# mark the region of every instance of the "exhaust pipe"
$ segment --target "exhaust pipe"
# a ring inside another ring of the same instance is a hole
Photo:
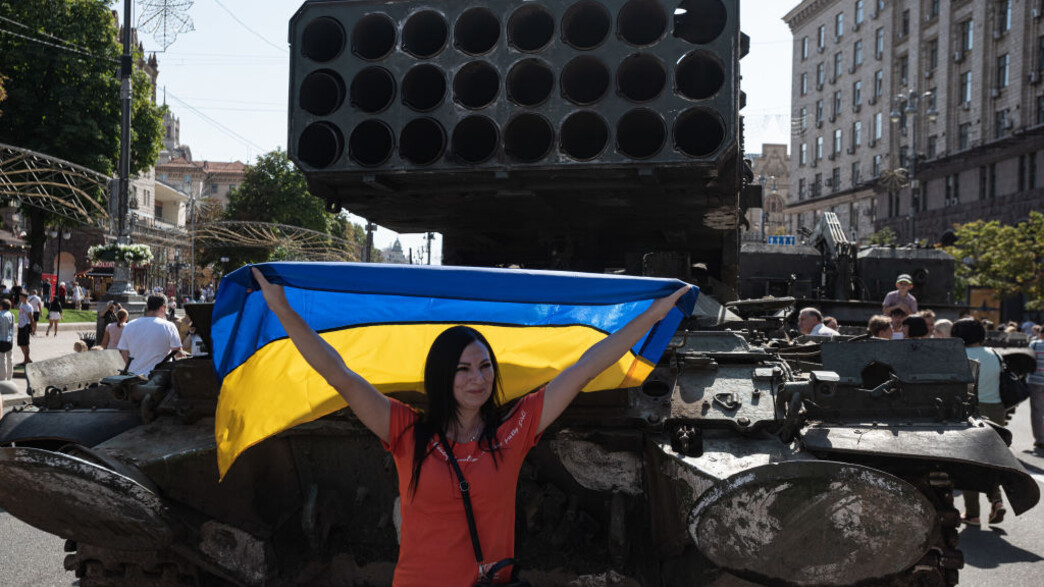
[[[402,79],[402,100],[405,105],[418,112],[427,112],[435,109],[443,102],[446,90],[446,79],[443,70],[435,65],[427,64],[420,64],[410,69]]]
[[[350,100],[352,105],[367,113],[376,113],[382,111],[392,103],[395,93],[395,81],[391,73],[382,67],[370,66],[360,71],[353,79],[350,89]]]
[[[469,163],[476,164],[484,162],[494,155],[499,143],[499,131],[495,123],[490,119],[484,116],[473,115],[463,119],[456,126],[453,131],[451,141],[451,149],[454,155]]]
[[[646,159],[655,155],[663,148],[666,137],[666,125],[660,115],[650,109],[638,108],[625,113],[619,120],[617,124],[617,147],[620,152],[633,159]]]
[[[508,44],[522,52],[538,52],[549,44],[553,36],[555,23],[553,16],[545,7],[537,4],[526,4],[514,11],[508,21],[507,28]]]
[[[448,26],[444,18],[439,13],[432,10],[424,10],[411,15],[403,26],[402,33],[402,40],[403,50],[412,56],[422,59],[426,59],[434,56],[440,52],[446,44],[448,33]]]
[[[381,165],[392,155],[394,139],[392,131],[388,125],[378,119],[369,119],[356,126],[349,138],[349,157],[358,164],[367,167],[371,167]]]
[[[305,128],[299,138],[297,155],[301,161],[314,168],[321,169],[328,167],[340,159],[343,152],[344,140],[341,131],[334,125],[328,122],[323,121],[312,124]]]
[[[491,104],[496,98],[499,92],[500,79],[498,73],[494,67],[484,61],[471,61],[458,70],[454,78],[453,87],[455,100],[462,105],[471,109],[481,109]]]
[[[597,102],[605,96],[611,80],[609,71],[602,61],[592,56],[582,55],[571,60],[563,69],[561,75],[561,83],[562,93],[565,98],[577,105],[584,106]]]
[[[485,54],[494,48],[499,40],[500,30],[500,23],[496,16],[487,8],[476,7],[465,10],[458,19],[454,27],[455,46],[463,53],[474,56]]]
[[[376,13],[366,15],[357,21],[352,33],[352,53],[364,60],[373,61],[381,59],[388,55],[394,48],[396,37],[395,25],[387,15]]]

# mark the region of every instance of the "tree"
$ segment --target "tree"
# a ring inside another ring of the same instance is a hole
[[[7,19],[5,28],[14,27],[20,36],[0,34],[0,69],[6,77],[4,87],[8,95],[0,122],[0,134],[5,142],[73,162],[106,175],[112,175],[119,160],[120,119],[119,81],[115,75],[121,50],[113,17],[105,3],[94,0],[53,0],[26,2],[22,0],[0,0],[0,14]],[[155,163],[163,139],[162,109],[152,103],[148,75],[135,71],[132,98],[133,137],[131,171],[138,174]],[[28,234],[30,266],[25,277],[30,287],[38,287],[43,265],[43,248],[47,226],[62,222],[59,218],[33,207],[24,207],[23,214],[29,219]],[[100,188],[94,196],[102,203],[108,196]]]
[[[956,244],[944,249],[956,259],[957,286],[962,289],[967,286],[991,288],[997,291],[1003,299],[1022,293],[1027,299],[1026,307],[1030,309],[1044,309],[1044,214],[1032,210],[1028,218],[1014,226],[1002,224],[998,221],[985,222],[981,220],[955,226]]]
[[[898,238],[896,233],[890,227],[885,227],[878,231],[871,234],[868,240],[870,245],[887,246],[896,246],[898,243]]]

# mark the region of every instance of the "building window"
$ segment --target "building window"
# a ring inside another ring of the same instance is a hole
[[[162,218],[163,214],[163,202],[156,202],[154,208],[154,217],[158,218]]]
[[[834,60],[834,79],[838,78],[842,75],[843,71],[843,52],[836,52]]]
[[[861,146],[862,142],[861,135],[862,137],[862,126],[861,121],[855,121],[853,124],[853,135],[852,142],[855,147]]]
[[[1006,88],[1009,84],[1009,67],[1010,59],[1009,54],[1004,54],[997,58],[997,81],[996,88]]]
[[[807,107],[802,107],[800,111],[800,129],[803,131],[807,129]]]
[[[1018,166],[1017,189],[1020,192],[1024,191],[1026,182],[1025,178],[1027,171],[1027,156],[1024,154],[1019,156],[1018,161]]]
[[[973,48],[973,20],[970,19],[960,24],[960,50],[964,52],[970,52]]]
[[[817,173],[814,177],[814,181],[811,190],[812,190],[811,197],[815,198],[819,196],[821,192],[822,182],[822,173]]]
[[[934,135],[930,135],[928,139],[927,159],[932,159],[936,158],[937,154],[937,141],[938,137]]]
[[[959,174],[955,174],[951,176],[953,179],[953,192],[952,197],[953,205],[958,205],[960,201],[960,189]]]
[[[900,37],[904,38],[909,35],[910,29],[910,12],[908,8],[901,13],[900,33]]]
[[[853,54],[853,66],[860,66],[863,62],[863,44],[861,40],[859,40],[854,43]]]
[[[875,58],[879,60],[883,58],[885,32],[883,27],[877,29],[875,35]]]
[[[808,91],[808,76],[807,72],[801,74],[800,89],[800,95],[806,95]]]
[[[1006,110],[995,111],[995,138],[998,139],[1004,138],[1007,134],[1009,125],[1008,118],[1008,111]]]
[[[992,199],[996,197],[997,179],[996,166],[996,162],[989,164],[989,174],[988,197]]]
[[[833,139],[833,153],[836,155],[841,153],[842,147],[842,129],[835,129]]]
[[[881,155],[876,155],[873,157],[872,170],[872,177],[876,178],[880,176],[883,156]]]
[[[825,63],[821,62],[817,66],[816,75],[817,83],[817,87],[822,87],[825,82]]]
[[[1037,152],[1033,152],[1028,155],[1028,172],[1027,189],[1033,190],[1037,187]]]
[[[901,168],[908,169],[909,150],[908,146],[905,145],[900,147],[899,158],[899,165]]]
[[[882,139],[883,127],[883,114],[880,112],[874,114],[873,131],[873,137],[876,142]]]
[[[940,13],[940,0],[930,0],[929,5],[929,13],[930,17],[938,17]]]
[[[897,61],[897,67],[899,80],[901,86],[908,86],[909,64],[909,60],[907,55],[901,55]]]
[[[929,110],[937,110],[937,88],[934,87],[927,91],[928,104]]]
[[[855,4],[855,9],[854,22],[857,24],[862,24],[864,21],[864,0],[857,0]]]
[[[999,3],[1000,12],[998,22],[1000,32],[1006,32],[1011,29],[1012,9],[1011,0],[1001,0]]]
[[[807,60],[809,53],[809,40],[807,36],[802,38],[801,45],[801,60]]]
[[[1044,36],[1040,36],[1038,40],[1038,51],[1037,70],[1044,73]]]
[[[958,93],[962,104],[970,104],[972,97],[972,73],[969,71],[961,74],[960,79],[960,87]]]
[[[817,126],[822,125],[824,116],[824,104],[822,99],[816,101],[816,118]]]
[[[800,178],[798,184],[798,194],[799,200],[804,200],[806,197],[806,178]]]
[[[934,71],[938,66],[938,59],[939,53],[938,46],[938,39],[932,39],[927,44],[927,70]]]
[[[853,105],[859,105],[861,102],[861,80],[858,80],[853,83]]]
[[[823,157],[823,138],[824,137],[820,136],[816,138],[815,156],[816,160],[821,160]]]
[[[860,161],[854,161],[851,166],[851,173],[853,187],[859,184],[861,180],[860,174],[861,176]]]
[[[1037,115],[1036,120],[1037,124],[1044,124],[1044,95],[1042,95],[1037,97]]]
[[[958,130],[958,148],[961,150],[966,150],[970,148],[970,141],[971,123],[964,123],[959,125]]]
[[[818,26],[817,37],[817,48],[821,50],[825,48],[825,42],[826,38],[825,31],[825,25]]]
[[[879,70],[875,72],[874,79],[874,96],[879,98],[883,96],[883,70]]]
[[[837,14],[835,18],[835,36],[840,37],[844,35],[844,12]]]
[[[986,199],[987,195],[987,168],[984,166],[979,166],[979,200]]]
[[[802,143],[800,146],[799,163],[800,167],[806,165],[807,161],[807,143]]]
[[[831,183],[831,191],[835,192],[839,191],[841,179],[841,173],[839,167],[832,168]]]
[[[839,90],[834,93],[833,108],[833,115],[836,117],[840,115],[842,108],[842,92]]]
[[[211,195],[216,195],[218,192],[219,188],[218,184],[215,182],[211,184],[210,188],[211,187],[210,191]]]

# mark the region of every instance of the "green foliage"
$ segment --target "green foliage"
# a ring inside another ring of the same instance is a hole
[[[4,88],[4,82],[6,81],[6,77],[0,74],[0,102],[2,102],[7,98],[6,92]],[[0,109],[0,116],[3,116],[3,111]]]
[[[957,260],[956,269],[957,287],[963,289],[968,286],[992,288],[1004,298],[1021,293],[1026,296],[1028,309],[1044,309],[1044,214],[1031,210],[1028,219],[1014,226],[1004,225],[997,221],[985,222],[981,220],[955,226],[957,241],[955,245],[944,249]]]
[[[896,233],[889,227],[885,227],[875,233],[871,234],[868,241],[870,245],[887,246],[898,246],[898,238]]]

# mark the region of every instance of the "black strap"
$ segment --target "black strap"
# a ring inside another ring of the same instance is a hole
[[[469,495],[470,486],[463,476],[451,447],[442,433],[438,435],[459,482],[459,486],[462,496],[474,553],[479,567],[480,577],[486,576],[482,571],[483,557],[473,513],[471,501]]]

